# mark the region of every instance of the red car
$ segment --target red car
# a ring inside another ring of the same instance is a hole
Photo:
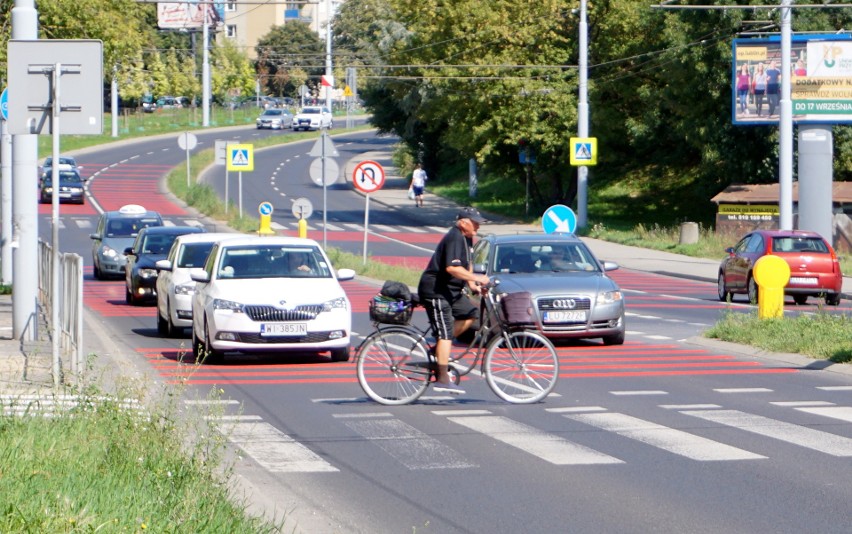
[[[751,303],[756,303],[758,296],[758,286],[754,280],[752,271],[755,263],[762,256],[771,254],[783,258],[790,267],[790,279],[784,291],[786,295],[791,295],[796,304],[804,304],[809,296],[824,298],[827,305],[838,305],[841,299],[842,275],[838,259],[831,245],[816,232],[793,230],[755,230],[741,239],[735,247],[725,249],[729,256],[721,262],[718,275],[718,295],[721,301],[728,301],[735,293],[746,293]]]

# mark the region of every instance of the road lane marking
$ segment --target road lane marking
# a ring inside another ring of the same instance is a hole
[[[659,390],[638,390],[632,391],[626,390],[624,391],[610,391],[609,394],[617,396],[635,396],[658,395],[668,395],[668,392]]]
[[[324,460],[318,455],[289,436],[281,432],[270,424],[262,422],[239,422],[234,424],[225,424],[217,425],[223,435],[269,472],[278,473],[303,473],[338,472],[339,470]]]
[[[799,411],[832,418],[848,422],[852,422],[852,407],[840,406],[833,406],[831,407],[816,407],[804,408],[806,407],[796,408]]]
[[[719,393],[758,393],[773,392],[773,389],[761,388],[719,388],[712,391]]]

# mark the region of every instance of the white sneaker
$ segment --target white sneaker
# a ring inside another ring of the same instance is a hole
[[[436,392],[444,392],[459,395],[467,393],[463,388],[451,382],[445,383],[439,382],[435,382],[432,389]]]

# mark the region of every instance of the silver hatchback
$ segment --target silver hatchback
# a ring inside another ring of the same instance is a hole
[[[605,273],[618,268],[616,263],[599,261],[579,238],[570,234],[531,234],[527,235],[490,235],[481,239],[474,248],[472,260],[475,270],[499,281],[498,289],[499,293],[529,292],[535,305],[533,326],[549,338],[601,338],[605,345],[621,345],[625,339],[625,314],[624,297],[619,285]]]

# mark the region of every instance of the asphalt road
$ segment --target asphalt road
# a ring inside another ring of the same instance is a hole
[[[153,308],[125,306],[123,282],[97,282],[87,275],[84,285],[89,339],[111,360],[142,377],[154,392],[168,385],[185,392],[194,412],[219,414],[218,425],[236,447],[233,461],[247,499],[265,513],[286,514],[294,532],[740,532],[847,532],[852,494],[852,379],[848,376],[687,342],[728,308],[715,298],[715,283],[622,268],[613,274],[627,292],[628,337],[624,347],[604,347],[596,340],[560,345],[561,374],[555,394],[537,406],[512,406],[499,401],[475,374],[464,382],[469,394],[460,398],[429,394],[413,405],[391,409],[368,401],[355,380],[353,362],[333,364],[325,356],[232,356],[224,365],[192,366],[177,362],[190,341],[157,337]],[[87,172],[96,171],[89,190],[99,206],[109,209],[134,200],[161,211],[169,223],[215,225],[161,192],[160,177],[183,160],[174,139],[90,151],[79,157]],[[286,206],[292,198],[310,197],[315,208],[324,205],[309,177],[308,145],[258,151],[251,180],[243,179],[245,208],[273,198],[280,231],[295,231]],[[378,201],[371,206],[370,247],[396,262],[420,262],[441,235],[441,225],[430,225]],[[328,244],[361,251],[365,199],[342,183],[328,189]],[[63,205],[62,249],[90,258],[88,235],[95,214],[91,203],[81,209]],[[366,302],[377,290],[377,281],[360,279],[343,283],[352,302],[356,338],[370,333]],[[339,138],[341,153],[355,157],[382,144],[361,134]],[[230,137],[245,142],[255,131],[228,131]],[[222,133],[199,135],[202,146],[210,146]],[[310,236],[322,238],[314,218]]]

